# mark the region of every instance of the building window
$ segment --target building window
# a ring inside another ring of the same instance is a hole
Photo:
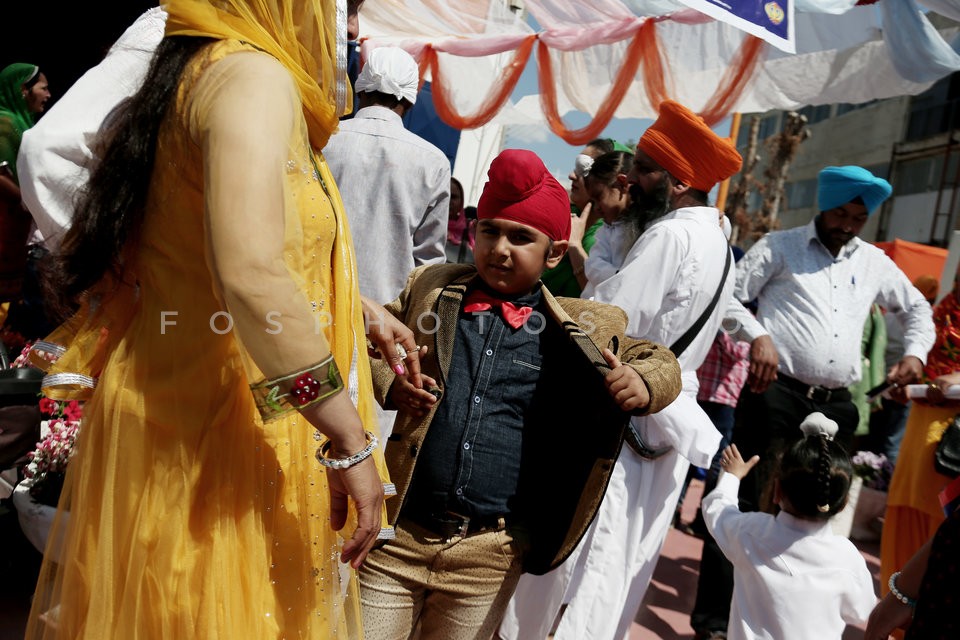
[[[894,187],[894,193],[898,196],[930,192],[939,188],[943,162],[943,155],[937,155],[928,157],[914,159],[900,163],[897,168]]]
[[[875,99],[863,103],[855,104],[846,103],[838,104],[837,107],[836,116],[840,116],[850,112],[858,110],[874,104],[879,101]]]

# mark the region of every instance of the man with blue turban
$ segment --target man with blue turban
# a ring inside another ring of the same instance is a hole
[[[757,242],[738,263],[735,295],[741,302],[758,301],[757,317],[730,309],[740,326],[736,338],[751,342],[749,378],[737,405],[733,440],[745,458],[760,455],[758,468],[741,482],[740,501],[745,510],[769,510],[772,505],[771,479],[780,453],[802,437],[799,426],[805,416],[818,410],[840,425],[836,440],[849,449],[860,418],[848,388],[861,379],[861,343],[863,327],[873,302],[885,307],[904,327],[904,355],[887,373],[887,380],[902,386],[918,380],[935,337],[931,306],[895,263],[881,249],[857,237],[870,217],[893,192],[889,182],[856,165],[824,168],[818,176],[818,215],[805,226],[770,233]],[[726,632],[732,591],[732,570],[712,539],[705,540],[696,603],[690,620],[698,638],[725,637],[716,633]]]

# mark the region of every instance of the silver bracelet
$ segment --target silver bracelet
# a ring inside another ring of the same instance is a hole
[[[892,595],[900,602],[912,608],[916,608],[917,600],[909,597],[898,590],[896,582],[901,573],[902,572],[898,571],[891,575],[888,582],[888,586]]]
[[[322,444],[316,453],[316,458],[321,465],[331,469],[340,470],[346,469],[364,460],[370,456],[378,444],[378,440],[376,436],[369,431],[364,431],[368,444],[362,450],[352,455],[341,458],[329,458],[327,455],[332,445],[332,441],[328,440]]]

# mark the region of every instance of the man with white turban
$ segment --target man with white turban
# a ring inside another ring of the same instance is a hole
[[[360,107],[352,119],[341,121],[338,133],[332,136],[323,152],[340,190],[355,246],[360,291],[363,296],[381,304],[393,301],[404,288],[409,273],[418,266],[444,262],[451,176],[450,162],[436,146],[404,128],[402,118],[416,103],[419,80],[419,66],[408,53],[397,47],[380,47],[370,53],[355,83]],[[382,440],[391,432],[396,412],[377,408]]]
[[[355,85],[360,107],[354,118],[341,122],[339,131],[322,151],[341,190],[356,249],[361,293],[381,304],[392,301],[403,289],[409,273],[417,266],[444,262],[451,171],[448,159],[436,146],[404,128],[402,118],[416,102],[419,79],[418,65],[410,55],[399,47],[382,47],[373,50],[366,60]]]

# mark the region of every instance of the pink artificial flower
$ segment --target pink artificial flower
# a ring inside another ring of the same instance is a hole
[[[79,402],[75,400],[68,403],[63,412],[64,417],[69,421],[74,422],[80,421],[82,416],[82,408]]]

